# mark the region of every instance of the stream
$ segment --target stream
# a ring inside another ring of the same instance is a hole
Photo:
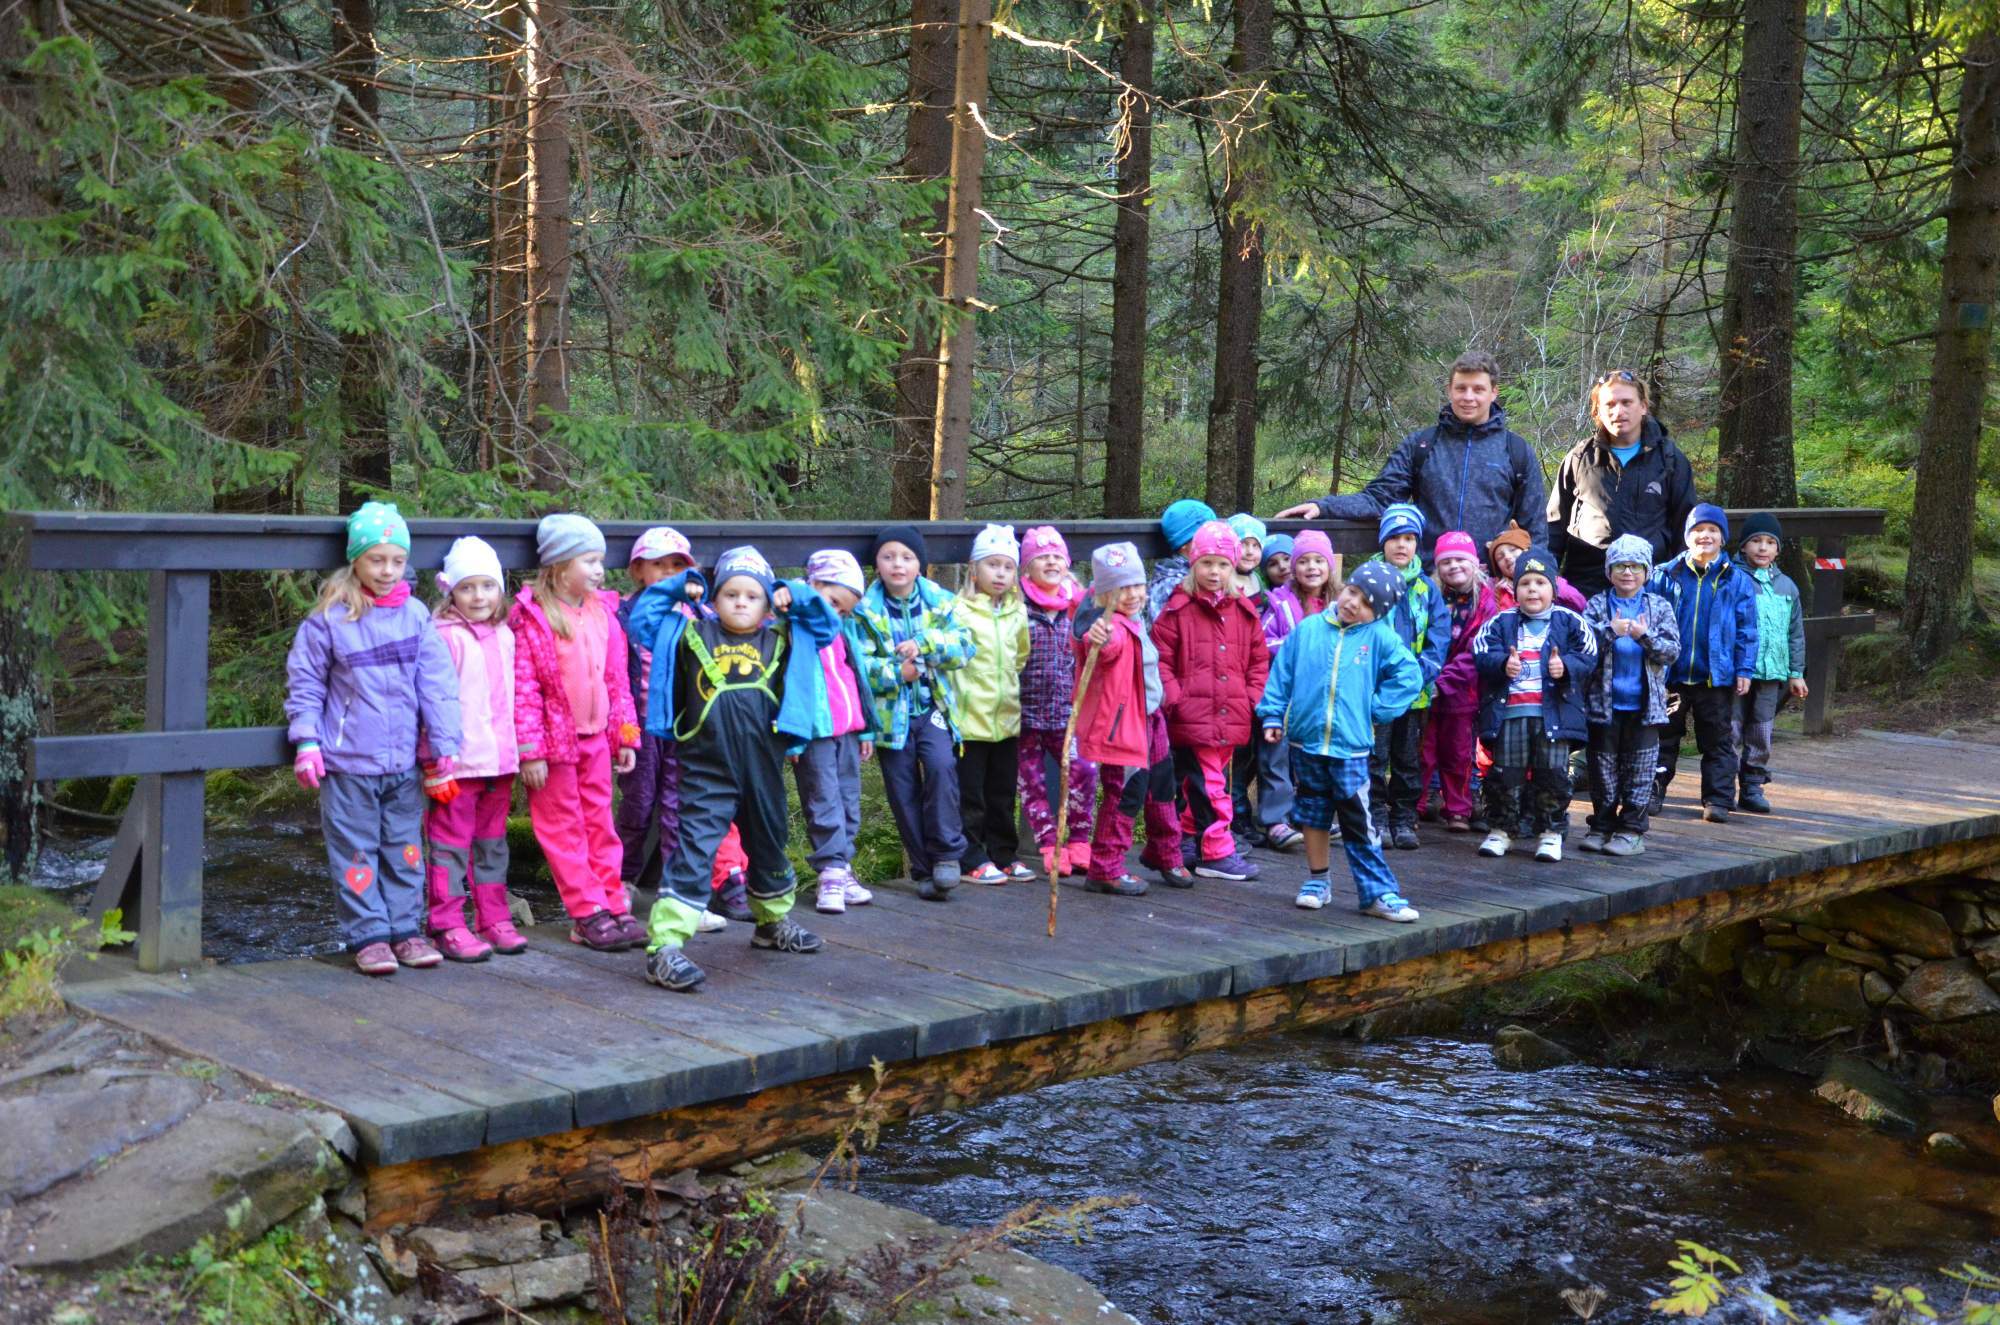
[[[863,1167],[862,1192],[960,1226],[992,1223],[1033,1198],[1066,1205],[1091,1196],[1133,1195],[1135,1204],[1096,1215],[1087,1241],[1037,1241],[1032,1253],[1080,1273],[1141,1321],[1287,1325],[1291,1322],[1561,1322],[1579,1319],[1562,1291],[1604,1289],[1595,1321],[1661,1320],[1645,1304],[1665,1290],[1676,1238],[1689,1238],[1736,1258],[1747,1282],[1791,1301],[1805,1319],[1864,1320],[1869,1285],[1914,1282],[1934,1293],[1951,1288],[1937,1270],[1969,1261],[2000,1273],[2000,1164],[1952,1168],[1924,1155],[1918,1138],[1872,1132],[1812,1096],[1807,1079],[1754,1069],[1709,1075],[1578,1065],[1525,1075],[1496,1069],[1485,1042],[1425,1037],[1371,1043],[1305,1033],[1059,1086],[889,1128]],[[204,950],[226,963],[335,951],[332,899],[315,830],[281,825],[208,837]],[[86,906],[109,841],[56,839],[45,846],[37,880]],[[1980,1100],[1938,1100],[1936,1124],[2000,1155],[2000,1130]],[[557,908],[552,888],[517,880],[540,916]],[[1729,1322],[1768,1318],[1738,1304],[1708,1317]]]

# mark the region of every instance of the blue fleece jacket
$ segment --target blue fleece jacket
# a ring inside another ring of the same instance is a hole
[[[1284,648],[1274,657],[1265,690],[1256,710],[1260,727],[1283,726],[1289,742],[1309,753],[1343,759],[1365,757],[1374,749],[1374,726],[1400,718],[1423,691],[1423,673],[1417,661],[1386,619],[1344,628],[1330,610],[1307,618],[1287,636]]]
[[[1681,632],[1680,654],[1667,670],[1668,683],[1732,687],[1737,678],[1751,678],[1756,668],[1758,641],[1756,586],[1747,572],[1722,553],[1706,567],[1696,570],[1686,552],[1656,567],[1646,588],[1671,602]]]

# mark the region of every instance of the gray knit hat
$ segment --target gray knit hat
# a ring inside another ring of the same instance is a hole
[[[539,522],[537,530],[537,550],[540,565],[548,566],[593,552],[603,555],[607,546],[602,532],[588,518],[572,513],[547,515]]]
[[[1649,540],[1637,535],[1628,533],[1613,539],[1606,550],[1605,565],[1607,571],[1620,564],[1637,564],[1650,570],[1653,564],[1653,547]]]
[[[1146,583],[1146,570],[1135,546],[1130,542],[1120,542],[1099,546],[1092,555],[1092,580],[1089,591],[1094,595]]]

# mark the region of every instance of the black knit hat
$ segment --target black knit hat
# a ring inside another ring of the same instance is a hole
[[[882,527],[878,532],[871,548],[870,559],[871,564],[878,558],[881,550],[888,542],[901,543],[913,552],[921,564],[928,564],[925,541],[920,531],[913,524],[890,524]]]
[[[1783,538],[1779,522],[1774,514],[1767,512],[1758,512],[1748,517],[1741,526],[1738,546],[1740,547],[1752,537],[1759,535],[1767,535],[1782,544]]]

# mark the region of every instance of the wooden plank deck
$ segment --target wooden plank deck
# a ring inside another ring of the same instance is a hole
[[[1337,905],[1313,914],[1291,905],[1303,859],[1261,853],[1264,879],[1119,899],[1064,888],[1058,937],[1045,938],[1046,883],[958,889],[949,905],[925,903],[898,884],[878,888],[875,903],[836,918],[801,915],[829,941],[822,954],[785,957],[749,949],[746,926],[696,939],[689,951],[710,974],[698,996],[672,995],[643,983],[641,953],[597,954],[568,943],[556,927],[535,930],[529,954],[370,981],[335,959],[289,960],[147,976],[119,957],[76,970],[68,993],[75,1004],[340,1112],[351,1120],[370,1166],[405,1165],[595,1128],[635,1137],[633,1121],[795,1086],[799,1098],[870,1063],[961,1065],[967,1053],[1010,1042],[1060,1044],[1187,1008],[1236,1007],[1238,1037],[1308,1019],[1301,1002],[1363,979],[1379,1004],[1420,988],[1394,974],[1413,963],[1462,957],[1473,978],[1493,978],[1800,902],[2000,861],[2000,800],[1994,747],[1872,734],[1780,743],[1771,817],[1740,815],[1721,827],[1696,821],[1688,765],[1641,858],[1622,861],[1577,854],[1558,864],[1478,858],[1475,838],[1426,826],[1424,850],[1390,854],[1422,921],[1401,927],[1355,915],[1343,865],[1335,866]],[[1227,1042],[1228,1030],[1174,1033],[1100,1059],[1001,1074],[978,1089],[993,1094]],[[1240,1010],[1269,992],[1290,993],[1290,1008],[1258,1021]],[[947,1107],[970,1088],[942,1090],[931,1103]]]

